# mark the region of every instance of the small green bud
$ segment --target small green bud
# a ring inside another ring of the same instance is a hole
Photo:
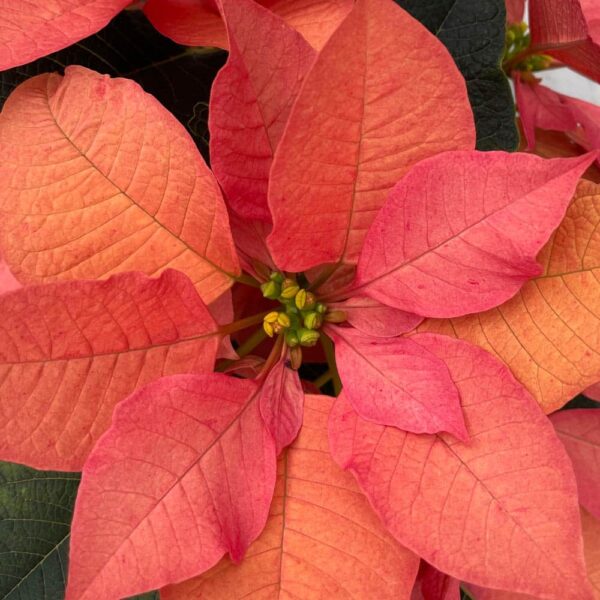
[[[277,283],[271,280],[262,284],[261,284],[260,288],[264,297],[269,299],[276,300],[281,293],[281,286]]]
[[[288,347],[293,348],[297,346],[300,342],[296,331],[292,330],[288,330],[285,334],[285,340],[286,344]]]
[[[327,308],[325,304],[321,303],[317,303],[315,309],[319,314],[324,314],[327,310]]]
[[[295,298],[295,304],[298,309],[302,309],[304,308],[306,304],[307,294],[306,290],[302,289],[300,289],[296,295]]]
[[[306,295],[306,300],[304,308],[308,308],[309,309],[314,307],[316,303],[316,296],[311,292],[307,292]]]
[[[288,278],[283,281],[281,288],[281,294],[280,292],[281,297],[286,299],[290,299],[294,298],[300,289],[297,283],[292,279]]]
[[[299,341],[302,346],[310,347],[316,345],[316,344],[320,337],[320,335],[318,331],[307,329],[299,329],[298,332],[298,337]]]
[[[317,329],[321,326],[322,322],[322,316],[316,312],[309,312],[304,315],[304,326],[308,329],[312,330]]]
[[[283,283],[284,279],[283,275],[281,273],[277,272],[273,272],[269,275],[270,280],[274,281],[279,284]]]

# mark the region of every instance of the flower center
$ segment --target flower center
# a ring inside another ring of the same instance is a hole
[[[319,330],[327,316],[327,306],[318,300],[314,294],[300,285],[295,277],[285,277],[281,272],[272,272],[269,280],[261,285],[263,296],[280,303],[280,307],[265,316],[263,322],[264,331],[271,337],[277,334],[283,334],[286,345],[291,348],[299,346],[311,347],[315,345],[320,338]]]

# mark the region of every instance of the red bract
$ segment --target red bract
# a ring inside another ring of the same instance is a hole
[[[600,12],[596,0],[529,0],[529,17],[532,44],[543,52],[553,57],[596,81],[600,81]]]
[[[40,466],[84,471],[73,522],[68,599],[119,598],[163,586],[169,599],[264,593],[305,597],[409,598],[421,556],[432,565],[420,588],[425,598],[460,581],[559,599],[566,584],[573,599],[588,598],[574,472],[556,433],[533,398],[500,361],[470,343],[413,329],[426,317],[453,317],[504,306],[530,277],[549,278],[548,270],[596,273],[600,212],[579,196],[573,212],[556,234],[580,177],[596,155],[549,161],[532,156],[474,152],[473,122],[462,78],[442,45],[391,0],[360,0],[318,54],[283,20],[250,0],[222,0],[231,52],[211,94],[211,146],[214,177],[180,125],[135,84],[77,68],[27,81],[14,92],[0,117],[3,193],[0,203],[0,246],[12,271],[27,287],[0,296],[5,334],[0,343],[0,457]],[[332,409],[330,398],[305,395],[297,371],[303,358],[328,363],[329,371],[310,384],[315,389],[328,379],[345,388]],[[584,261],[553,250],[570,223],[583,230]],[[573,299],[573,289],[550,282],[554,301],[568,303],[576,328],[583,310]],[[600,379],[600,361],[585,353],[590,378]],[[232,334],[244,359],[237,363],[223,338]],[[234,281],[261,287],[243,294],[228,295]],[[335,459],[358,480],[335,466],[328,454],[326,424]],[[218,351],[231,357],[212,372]],[[247,336],[239,332],[260,323],[263,328]],[[562,387],[554,402],[569,400]],[[280,482],[274,493],[278,453]],[[263,353],[266,336],[276,339]]]

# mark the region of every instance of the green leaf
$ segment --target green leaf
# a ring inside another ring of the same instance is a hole
[[[64,593],[71,517],[79,480],[79,474],[37,471],[28,467],[0,461],[0,597],[6,600],[62,600]]]
[[[207,48],[190,48],[177,45],[157,32],[139,10],[126,10],[121,13],[103,30],[63,50],[23,66],[0,72],[0,108],[7,97],[17,85],[32,76],[47,72],[62,72],[67,65],[78,64],[108,75],[125,77],[135,80],[148,92],[157,97],[159,101],[183,123],[194,138],[200,150],[207,159],[208,149],[207,109],[212,81],[228,56],[225,52]]]
[[[481,150],[515,150],[520,142],[515,122],[515,109],[509,83],[501,68],[501,62],[504,50],[506,13],[504,0],[394,0],[422,23],[444,43],[466,80],[471,104],[474,112],[477,131],[477,148]]]

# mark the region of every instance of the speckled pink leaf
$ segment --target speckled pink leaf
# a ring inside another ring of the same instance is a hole
[[[351,328],[328,326],[326,330],[335,345],[336,364],[341,377],[346,397],[358,413],[364,418],[379,424],[395,426],[401,429],[418,433],[432,433],[446,431],[461,439],[468,439],[461,408],[458,391],[443,360],[427,348],[433,338],[418,334],[410,338],[377,338],[365,335]],[[450,338],[435,335],[435,340],[443,346]],[[421,345],[420,339],[426,339],[427,345]]]
[[[8,266],[0,255],[0,294],[18,289],[21,287],[21,284],[19,283],[11,272]]]
[[[285,358],[282,358],[271,370],[262,384],[260,394],[260,412],[267,428],[273,436],[278,454],[294,441],[302,424],[304,399],[304,392],[297,372],[289,367]]]
[[[40,469],[80,470],[95,442],[109,426],[115,405],[134,390],[162,375],[212,371],[220,337],[215,323],[188,279],[180,273],[168,270],[156,281],[139,274],[121,274],[103,282],[81,281],[31,286],[0,296],[0,450],[0,459],[24,463]]]
[[[364,296],[356,296],[342,302],[329,304],[330,309],[343,311],[346,315],[348,321],[353,327],[366,334],[376,337],[395,337],[412,330],[422,322],[423,317],[384,305],[374,299]]]
[[[297,272],[326,263],[355,263],[367,229],[392,186],[417,161],[445,150],[473,147],[475,138],[472,114],[463,79],[447,51],[435,37],[391,0],[358,0],[349,16],[336,31],[320,53],[307,78],[291,114],[272,167],[268,197],[275,226],[268,241],[273,257],[281,269]],[[411,60],[398,60],[409,55]]]
[[[497,306],[512,297],[527,280],[541,272],[536,256],[565,215],[580,176],[596,157],[593,153],[571,159],[545,160],[533,155],[496,152],[448,152],[421,162],[394,188],[368,233],[358,266],[355,288],[385,304],[420,315],[443,318],[478,312]]]
[[[0,0],[0,71],[24,64],[51,53],[62,49],[100,30],[122,9],[129,4],[131,0],[54,0]]]
[[[431,436],[410,434],[395,428],[376,425],[360,418],[343,393],[333,409],[330,424],[330,439],[333,454],[339,464],[353,473],[382,520],[401,543],[444,572],[456,578],[482,585],[537,595],[550,599],[564,600],[564,589],[572,590],[571,600],[590,600],[590,587],[586,584],[576,484],[569,458],[549,422],[535,401],[515,379],[504,365],[478,347],[455,339],[442,346],[433,337],[428,349],[445,361],[460,392],[465,419],[471,439],[465,444],[445,434]]]
[[[223,13],[227,24],[230,46],[228,61],[218,74],[212,87],[209,117],[211,165],[224,191],[229,206],[244,217],[270,222],[271,218],[267,201],[267,188],[271,163],[292,106],[305,76],[315,56],[315,52],[299,33],[286,24],[281,18],[251,0],[222,0]]]
[[[195,576],[210,568],[228,551],[235,562],[240,561],[249,545],[261,532],[266,522],[275,484],[276,470],[275,445],[261,418],[257,399],[259,390],[253,382],[213,373],[202,375],[180,375],[162,378],[133,394],[119,405],[110,428],[97,444],[85,465],[75,507],[71,537],[67,600],[96,600],[100,598],[122,598]]]
[[[600,410],[594,409],[578,409],[561,411],[553,414],[550,418],[571,459],[576,477],[578,486],[580,504],[596,517],[600,519]]]

